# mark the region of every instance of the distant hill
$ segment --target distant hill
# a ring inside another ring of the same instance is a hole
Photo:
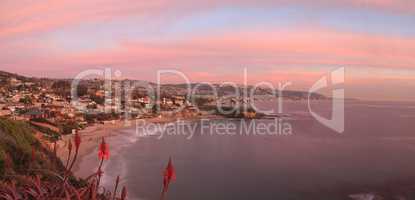
[[[214,90],[218,93],[219,96],[226,95],[231,95],[235,94],[235,88],[229,85],[223,86],[221,88],[220,84],[211,84],[213,85],[193,83],[188,86],[187,84],[164,84],[161,91],[169,94],[173,93],[175,89],[182,92],[186,92],[187,87],[193,90],[197,87],[197,91],[196,94],[213,94]],[[282,97],[290,99],[308,99],[309,93],[305,91],[285,90],[281,92]],[[269,88],[263,88],[259,87],[255,89],[255,95],[271,95],[275,94],[277,98],[280,94],[278,90],[273,91]],[[318,93],[311,93],[310,96],[311,99],[328,99],[328,97]],[[239,93],[243,93],[245,88],[247,88],[248,93],[255,88],[249,85],[248,86],[238,85]]]
[[[70,94],[70,84],[73,79],[63,79],[45,78],[27,77],[20,75],[3,71],[0,71],[0,82],[13,78],[23,81],[28,81],[38,83],[43,86],[45,86],[54,90],[60,90],[56,93],[63,94]],[[221,86],[220,84],[214,84],[210,85],[206,84],[195,83],[191,83],[189,88],[193,89],[197,88],[196,94],[213,94],[212,85],[219,95],[219,96],[231,94],[235,94],[235,88],[229,85],[225,86]],[[161,84],[161,95],[186,95],[188,84]],[[285,90],[282,93],[282,97],[290,99],[308,99],[309,93],[305,91]],[[80,87],[87,88],[100,88],[104,83],[102,79],[88,79],[80,81]],[[268,88],[262,88],[258,87],[255,92],[256,95],[269,95],[276,94],[277,97],[279,93],[277,90],[273,91]],[[125,81],[130,81],[137,84],[139,83],[145,88],[146,83],[155,89],[156,89],[157,85],[156,83],[138,80],[122,80]],[[313,99],[326,99],[330,98],[318,93],[313,93],[309,96]],[[240,92],[243,92],[245,86],[241,85],[237,85]],[[247,87],[249,90],[254,88],[248,85]]]
[[[6,80],[10,78],[14,78],[18,80],[26,81],[30,79],[30,78],[20,75],[16,74],[3,71],[0,71],[0,80]]]

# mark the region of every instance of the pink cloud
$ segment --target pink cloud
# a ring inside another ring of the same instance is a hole
[[[129,41],[121,43],[117,48],[103,50],[72,55],[71,59],[92,65],[103,65],[107,64],[120,65],[128,63],[137,67],[152,66],[198,66],[202,67],[211,66],[249,66],[304,65],[308,66],[317,65],[349,66],[395,68],[415,68],[415,40],[411,38],[378,36],[366,34],[345,33],[329,30],[289,30],[277,31],[267,32],[250,32],[232,33],[220,35],[207,35],[188,39],[163,42],[151,42]]]
[[[110,66],[130,71],[132,75],[140,76],[144,72],[150,73],[162,68],[170,68],[179,69],[193,74],[203,80],[214,78],[219,74],[224,74],[230,78],[232,73],[236,73],[244,67],[251,67],[258,77],[262,73],[279,69],[289,69],[294,66],[312,69],[316,66],[329,66],[336,67],[341,66],[362,68],[362,70],[368,67],[383,69],[402,69],[415,70],[415,40],[411,38],[348,33],[325,29],[315,30],[303,29],[301,30],[276,30],[268,32],[243,32],[200,36],[186,39],[162,41],[124,41],[114,48],[77,52],[69,52],[59,51],[52,44],[42,43],[35,44],[24,42],[17,44],[0,47],[4,54],[0,55],[2,66],[39,68],[44,69],[63,68],[67,71],[71,70],[75,73],[83,69]],[[280,73],[270,75],[277,77]],[[290,77],[288,73],[282,77]]]
[[[266,0],[262,1],[246,0],[241,0],[237,2],[233,0],[218,0],[200,1],[196,2],[188,0],[164,0],[142,1],[124,1],[106,0],[102,1],[94,0],[90,1],[76,0],[68,1],[70,0],[56,1],[48,0],[46,1],[2,1],[0,4],[0,21],[2,25],[0,28],[0,39],[3,38],[17,37],[23,35],[51,31],[70,26],[75,26],[83,23],[92,22],[99,22],[104,23],[108,21],[130,16],[141,17],[145,18],[140,22],[145,23],[145,19],[153,19],[163,17],[167,19],[173,15],[178,16],[190,15],[205,10],[209,10],[221,7],[231,7],[235,5],[248,7],[275,7],[287,5],[301,5],[316,8],[364,8],[382,11],[383,12],[392,12],[402,14],[415,14],[415,2],[406,0],[316,0],[312,1],[306,0]]]
[[[246,0],[214,0],[206,1],[174,0],[137,1],[93,0],[89,1],[77,0],[16,1],[6,0],[0,2],[0,61],[0,70],[8,70],[29,75],[68,77],[86,69],[109,66],[119,69],[131,78],[144,79],[155,76],[153,71],[163,68],[172,68],[184,71],[195,81],[209,81],[220,82],[224,80],[242,82],[242,67],[248,67],[250,72],[249,81],[253,83],[264,80],[275,82],[290,80],[298,80],[303,85],[310,84],[320,76],[320,72],[311,70],[317,66],[342,66],[360,68],[363,72],[369,67],[376,69],[396,69],[415,70],[415,39],[410,37],[350,33],[316,27],[306,27],[294,29],[276,29],[265,32],[255,32],[251,30],[241,30],[215,35],[209,34],[189,37],[184,39],[148,40],[131,39],[127,41],[113,41],[119,43],[110,48],[102,48],[94,50],[82,50],[67,52],[46,38],[26,37],[36,35],[42,36],[53,31],[75,27],[87,23],[106,23],[112,21],[131,19],[137,20],[137,24],[153,23],[156,19],[174,20],[178,17],[186,17],[201,12],[237,5],[241,7],[270,8],[289,5],[299,5],[312,8],[318,12],[335,8],[344,8],[353,9],[360,8],[399,15],[415,15],[415,1],[403,0],[267,0],[260,1]],[[408,86],[407,81],[413,86],[414,79],[407,75],[385,73],[374,76],[366,75],[353,77],[350,82],[354,87],[389,81],[395,86]],[[360,94],[364,95],[368,90],[362,89]],[[302,68],[293,71],[292,66]]]

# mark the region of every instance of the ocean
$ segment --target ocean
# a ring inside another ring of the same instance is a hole
[[[159,199],[162,185],[162,174],[170,156],[176,171],[177,180],[171,183],[166,199],[228,200],[233,199],[244,200],[252,199],[273,200],[277,199],[292,200],[335,200],[347,199],[347,194],[362,192],[385,185],[401,181],[411,181],[415,184],[415,103],[399,102],[345,101],[345,128],[343,133],[338,133],[324,126],[310,115],[306,102],[285,101],[283,105],[284,117],[278,120],[270,119],[247,120],[237,119],[204,120],[172,123],[167,126],[140,124],[139,128],[135,127],[115,130],[123,133],[107,139],[111,150],[111,159],[105,162],[103,184],[111,192],[117,175],[121,175],[121,185],[127,186],[129,199],[145,199],[152,200]],[[77,174],[82,176],[94,171],[98,161],[96,151],[85,157],[80,165],[81,171]],[[311,105],[314,111],[326,117],[330,116],[331,101],[314,101]],[[260,108],[278,108],[275,101],[257,103]]]

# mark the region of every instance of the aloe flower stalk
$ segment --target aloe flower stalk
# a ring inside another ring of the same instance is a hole
[[[96,187],[97,189],[96,184],[96,183],[94,180],[92,184],[91,184],[89,189],[90,191],[89,199],[92,200],[96,200],[97,192]]]
[[[75,154],[71,164],[68,170],[71,171],[72,168],[76,160],[78,155],[79,149],[81,142],[81,138],[78,132],[75,135],[74,139],[75,147]]]
[[[115,188],[114,186],[113,196],[112,200],[115,200],[116,199],[116,195],[119,183],[120,179],[120,178],[119,174],[116,179]]]
[[[68,169],[68,166],[69,164],[72,151],[72,143],[69,139],[68,146],[68,155],[65,167],[65,169]]]
[[[101,160],[98,168],[97,175],[98,173],[98,178],[97,187],[99,187],[100,182],[102,174],[103,174],[102,167],[104,160],[108,160],[109,158],[109,147],[107,143],[106,143],[104,138],[102,138],[101,145],[100,143],[98,154],[99,159]]]
[[[53,148],[53,152],[56,157],[57,155],[57,141],[54,141],[53,144],[54,144]]]
[[[77,131],[74,137],[75,150],[75,154],[71,163],[69,167],[68,169],[67,167],[67,171],[63,182],[65,184],[72,169],[77,158],[79,152],[79,148],[81,143],[81,138],[78,132]],[[70,158],[70,155],[67,156]]]
[[[102,168],[103,162],[109,158],[109,147],[103,137],[99,149],[98,156],[101,161],[99,165],[98,172],[85,179],[85,185],[74,184],[72,181],[68,181],[71,174],[71,170],[77,158],[77,156],[81,142],[80,134],[76,133],[73,140],[68,142],[68,157],[66,161],[66,170],[63,176],[58,172],[54,172],[42,169],[36,169],[30,168],[27,170],[34,174],[31,176],[24,176],[20,179],[16,180],[12,179],[10,181],[0,182],[0,199],[8,199],[12,200],[16,199],[33,199],[35,200],[46,199],[89,200],[127,200],[127,190],[124,186],[119,197],[117,192],[120,186],[120,176],[117,176],[114,189],[112,193],[105,189],[101,192],[98,187],[100,179],[103,173]],[[31,147],[31,160],[36,162],[36,159],[47,159],[43,153],[33,144]],[[12,169],[13,161],[11,156],[6,152],[4,159],[4,164],[5,170]],[[41,173],[46,173],[56,177],[58,179],[42,179],[46,176],[40,175]],[[29,162],[31,168],[33,163],[34,162]],[[75,154],[73,151],[73,147],[75,147]],[[19,184],[15,184],[17,180]],[[62,182],[57,180],[64,180]],[[76,154],[72,157],[70,156]]]
[[[124,186],[121,193],[121,200],[126,200],[127,194],[127,190],[125,186]]]
[[[100,160],[108,160],[110,155],[109,148],[108,144],[105,141],[103,137],[102,140],[102,141],[99,148],[98,156]]]

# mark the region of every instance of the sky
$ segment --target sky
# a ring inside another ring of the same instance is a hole
[[[346,92],[346,97],[379,100],[415,101],[415,1],[411,0],[156,0],[149,1],[118,0],[44,0],[40,1],[18,0],[0,0],[0,69],[29,76],[63,78],[72,78],[84,70],[110,68],[114,71],[119,70],[124,78],[154,81],[157,76],[157,70],[170,69],[181,71],[193,82],[213,82],[218,83],[229,81],[244,83],[244,68],[248,73],[248,84],[254,84],[265,81],[275,84],[291,82],[290,89],[308,90],[315,82],[337,68],[344,67],[346,71],[344,87]],[[180,78],[165,78],[164,82],[181,82]]]

